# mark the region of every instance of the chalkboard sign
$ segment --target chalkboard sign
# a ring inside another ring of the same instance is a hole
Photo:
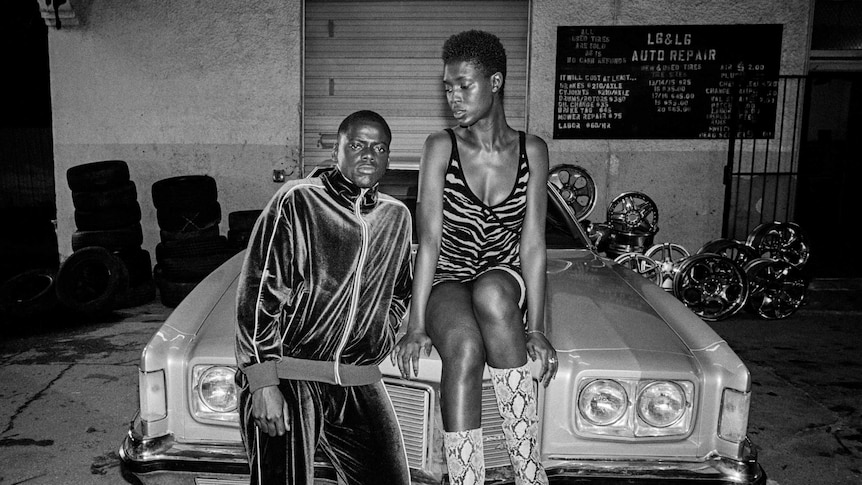
[[[774,136],[782,30],[781,24],[755,25],[585,26],[558,26],[555,93],[554,139],[728,139],[734,131],[737,138],[770,138]]]

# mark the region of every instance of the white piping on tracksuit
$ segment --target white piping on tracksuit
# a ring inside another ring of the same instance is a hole
[[[357,266],[354,278],[352,294],[347,319],[347,325],[334,355],[334,366],[335,380],[338,385],[342,385],[341,377],[339,371],[339,367],[341,355],[347,343],[350,334],[354,326],[359,300],[360,288],[362,277],[362,272],[367,254],[369,242],[368,226],[361,214],[361,201],[363,200],[368,189],[362,188],[359,195],[354,203],[354,212],[361,226],[362,242],[360,249]]]

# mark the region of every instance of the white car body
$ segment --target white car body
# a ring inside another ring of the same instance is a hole
[[[639,482],[765,484],[766,477],[745,434],[751,385],[749,371],[724,340],[673,296],[641,276],[599,255],[554,187],[549,184],[549,212],[557,223],[548,225],[547,335],[557,350],[560,361],[558,375],[546,389],[537,383],[541,457],[552,483],[634,483]],[[123,466],[145,483],[233,484],[248,483],[248,468],[235,410],[210,409],[204,401],[215,397],[229,400],[232,391],[226,379],[235,369],[234,349],[236,286],[242,260],[242,252],[211,274],[177,307],[143,351],[140,366],[140,409],[120,449]],[[438,393],[441,367],[436,351],[421,359],[419,377],[403,381],[398,370],[387,360],[380,365],[403,431],[413,483],[446,483]],[[482,408],[488,483],[514,483],[487,372]],[[607,386],[624,390],[625,402],[615,403],[623,413],[615,422],[600,425],[590,422],[578,401],[585,389]],[[654,398],[642,397],[645,387],[676,389],[684,398],[678,419],[669,425],[650,426],[637,406]],[[320,483],[336,483],[336,478],[322,456],[318,469]],[[402,198],[416,191],[400,182],[382,190]],[[201,378],[209,371],[211,377],[202,395]],[[538,363],[533,364],[534,375],[538,375]]]

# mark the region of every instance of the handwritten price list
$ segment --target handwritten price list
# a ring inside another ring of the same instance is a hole
[[[734,133],[737,138],[773,138],[775,124],[782,25],[763,25],[614,26],[558,27],[555,90],[554,139],[624,139],[695,139],[728,138]]]

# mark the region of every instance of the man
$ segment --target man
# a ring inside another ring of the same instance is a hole
[[[239,369],[241,431],[249,458],[252,483],[312,485],[315,453],[318,449],[327,456],[344,482],[352,484],[409,484],[409,474],[401,433],[377,366],[389,353],[409,300],[411,281],[411,215],[403,203],[377,191],[377,184],[387,169],[391,131],[383,118],[373,111],[359,111],[348,116],[340,125],[333,153],[337,166],[319,177],[290,181],[275,194],[254,227],[239,282],[237,302],[237,332],[236,353]]]

